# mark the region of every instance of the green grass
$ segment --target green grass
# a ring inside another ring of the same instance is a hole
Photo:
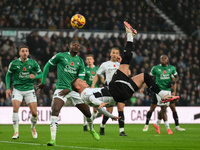
[[[159,135],[155,132],[152,123],[149,128],[149,131],[145,132],[142,131],[144,125],[132,124],[125,124],[125,131],[128,136],[126,137],[120,137],[118,125],[114,125],[108,124],[105,129],[105,136],[101,136],[100,141],[95,141],[92,136],[89,132],[84,132],[82,125],[59,125],[57,132],[57,140],[56,142],[57,146],[53,147],[47,147],[46,144],[50,139],[50,125],[37,125],[38,138],[33,140],[30,129],[30,125],[20,125],[20,139],[14,140],[11,138],[13,134],[13,129],[12,125],[0,125],[0,150],[10,150],[8,149],[17,150],[45,150],[50,149],[57,150],[70,149],[74,150],[81,149],[88,150],[86,149],[97,150],[111,149],[124,150],[172,150],[196,150],[200,148],[200,124],[181,124],[181,127],[186,128],[186,132],[181,132],[175,131],[174,125],[171,125],[171,128],[174,134],[168,135],[165,128],[163,124],[160,127],[161,134]],[[94,124],[94,127],[98,133],[99,131],[99,125]]]

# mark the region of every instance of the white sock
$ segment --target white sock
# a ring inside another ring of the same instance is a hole
[[[84,115],[83,118],[84,116],[83,125],[84,126],[88,125],[87,124],[87,119]]]
[[[119,130],[121,132],[119,133],[124,132],[124,128],[120,128]]]
[[[16,133],[17,131],[19,134],[19,120],[18,113],[13,113],[12,117],[13,123],[14,132]]]
[[[97,116],[98,112],[93,112],[92,115],[93,121]]]
[[[102,124],[101,122],[100,126],[101,128],[105,128],[105,125],[107,124]]]
[[[92,115],[91,118],[87,118],[88,125],[91,132],[93,129],[93,124]]]
[[[133,37],[132,33],[127,33],[127,42],[130,41],[128,42],[133,42]]]
[[[168,121],[165,121],[164,123],[166,128],[168,129],[169,128],[169,124]]]
[[[150,125],[145,125],[145,127],[148,127]]]
[[[31,114],[31,128],[34,129],[37,123],[37,116],[35,117],[34,118]]]
[[[57,116],[51,116],[51,123],[50,127],[51,133],[51,138],[54,140],[56,140],[57,124],[58,118]]]
[[[156,124],[157,124],[158,127],[161,123],[161,121],[162,120],[158,119]]]

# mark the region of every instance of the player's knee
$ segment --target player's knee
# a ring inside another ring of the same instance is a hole
[[[57,106],[53,106],[52,109],[52,115],[54,116],[58,116],[60,111],[60,108]]]
[[[37,116],[37,111],[33,111],[35,112],[32,112],[32,116],[35,117]]]

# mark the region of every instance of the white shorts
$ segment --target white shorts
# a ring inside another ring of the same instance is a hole
[[[23,98],[26,102],[26,104],[33,103],[33,102],[37,102],[37,98],[35,94],[35,91],[33,90],[24,91],[20,91],[14,88],[12,94],[12,100],[17,100],[21,102],[22,102]]]
[[[157,101],[157,105],[160,106],[165,106],[163,105],[169,106],[170,102],[164,103],[161,102],[161,97],[156,94]],[[171,95],[171,91],[162,90],[166,92],[166,94]]]
[[[65,96],[66,97],[59,96],[59,94],[58,93],[64,89],[56,89],[53,96],[53,99],[56,98],[62,99],[64,102],[65,103],[66,103],[68,99],[75,107],[75,105],[84,103],[80,96],[80,94],[74,91],[72,91]]]

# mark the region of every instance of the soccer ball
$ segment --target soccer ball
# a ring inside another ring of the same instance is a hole
[[[84,16],[80,14],[75,14],[71,19],[71,24],[73,28],[78,28],[79,29],[83,27],[85,25],[86,21]]]

